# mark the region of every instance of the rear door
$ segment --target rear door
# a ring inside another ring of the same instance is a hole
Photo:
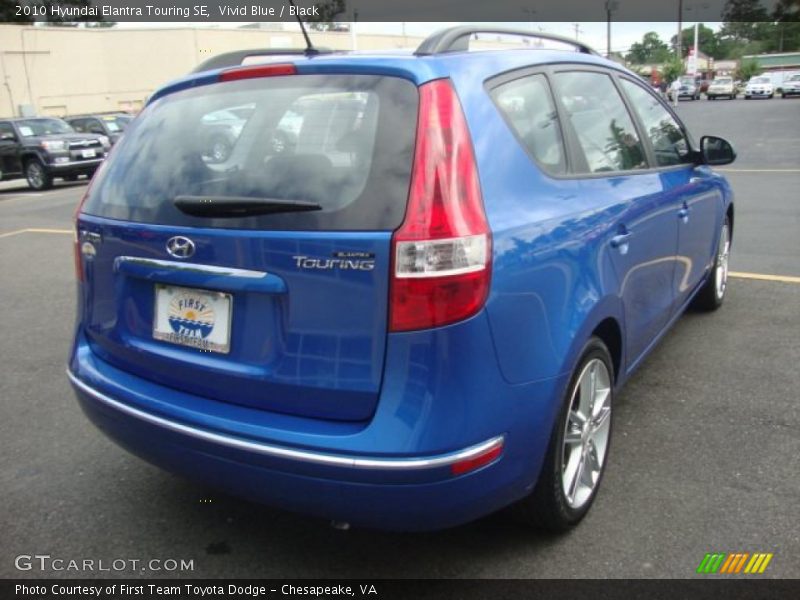
[[[645,146],[630,114],[610,74],[603,70],[559,70],[554,74],[555,86],[565,119],[565,127],[572,146],[578,153],[573,161],[582,177],[582,194],[603,199],[609,207],[615,207],[616,219],[603,224],[611,229],[609,237],[610,252],[619,284],[619,293],[623,303],[625,344],[628,366],[633,365],[666,325],[674,302],[673,284],[675,255],[677,248],[677,199],[663,193],[663,186],[659,174],[651,170]]]
[[[391,232],[402,223],[408,193],[418,97],[415,85],[402,79],[368,75],[288,75],[205,85],[167,95],[150,104],[130,127],[96,177],[78,221],[79,237],[93,246],[84,257],[86,301],[82,329],[95,353],[116,367],[173,388],[217,400],[291,414],[341,420],[363,420],[372,416],[380,389],[386,338]],[[232,148],[223,161],[211,154],[206,115],[252,105],[252,110],[228,124]]]

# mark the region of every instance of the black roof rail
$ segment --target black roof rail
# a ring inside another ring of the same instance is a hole
[[[224,53],[212,57],[203,62],[190,72],[195,73],[228,67],[241,66],[246,59],[252,57],[287,56],[310,56],[306,48],[301,49],[295,48],[276,48],[274,49],[258,49],[242,50]],[[316,52],[312,55],[325,54],[331,54],[333,51],[327,48],[315,48]]]
[[[468,51],[470,36],[477,34],[499,34],[553,41],[570,45],[575,47],[578,52],[596,55],[599,54],[589,46],[578,41],[564,36],[540,32],[533,32],[528,30],[486,26],[456,26],[436,31],[422,42],[415,52],[416,56],[436,55],[451,52]]]

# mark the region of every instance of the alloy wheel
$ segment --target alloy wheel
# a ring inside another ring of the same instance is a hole
[[[599,481],[604,465],[610,436],[612,391],[610,374],[606,365],[602,360],[595,358],[587,363],[580,375],[574,388],[564,431],[562,453],[562,489],[568,505],[574,509],[579,509],[590,500]]]

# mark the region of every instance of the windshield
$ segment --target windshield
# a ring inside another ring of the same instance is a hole
[[[687,85],[693,85],[695,84],[695,80],[691,77],[681,77],[680,80],[682,84]]]
[[[761,84],[770,83],[770,79],[767,77],[753,77],[755,78],[751,79],[751,83],[756,83]]]
[[[728,78],[717,78],[719,79],[714,79],[713,82],[715,84],[725,85],[730,84],[732,83],[732,79]]]
[[[74,132],[73,128],[64,121],[60,119],[29,119],[17,121],[17,127],[22,137],[47,136],[45,135],[72,133]]]
[[[787,81],[796,82],[800,81],[800,74],[796,75],[794,75],[790,77],[789,77]]]

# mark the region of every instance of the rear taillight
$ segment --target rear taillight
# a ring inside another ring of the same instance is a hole
[[[393,237],[393,272],[390,301],[390,331],[404,331],[441,326],[464,319],[477,313],[485,303],[490,283],[491,237],[483,206],[475,158],[465,118],[450,80],[437,80],[421,86],[416,146],[409,198],[404,221]]]

